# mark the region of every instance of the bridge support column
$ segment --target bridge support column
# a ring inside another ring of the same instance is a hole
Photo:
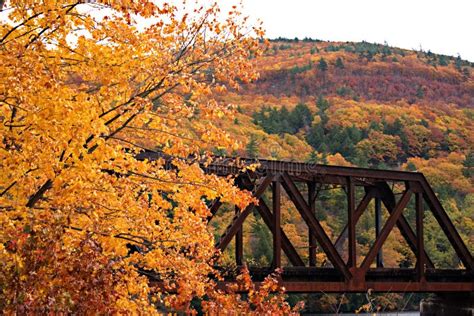
[[[316,266],[317,243],[316,236],[315,236],[310,228],[308,228],[309,240],[309,266]],[[308,189],[308,204],[310,208],[312,213],[316,216],[315,202],[316,196],[316,186],[314,182],[309,182],[307,183]]]
[[[235,253],[236,265],[238,266],[242,266],[243,264],[243,225],[242,228],[237,231],[235,238]],[[241,212],[239,208],[235,206],[235,214],[238,216]]]
[[[281,245],[282,241],[281,230],[281,200],[280,202],[281,196],[281,187],[280,180],[278,177],[277,181],[273,182],[272,190],[273,210],[273,268],[281,268]]]
[[[423,299],[420,303],[420,316],[470,316],[474,315],[474,293],[472,292],[470,293],[461,293],[439,294],[432,298],[427,299]]]
[[[382,218],[381,201],[380,197],[377,196],[375,199],[375,228],[376,240],[379,236],[381,231],[382,223]],[[383,258],[383,253],[382,249],[380,249],[376,257],[376,265],[379,269],[384,267]]]
[[[355,204],[355,187],[351,177],[347,177],[347,196],[348,218],[348,259],[347,264],[349,268],[353,268],[357,266],[356,247],[356,227]]]

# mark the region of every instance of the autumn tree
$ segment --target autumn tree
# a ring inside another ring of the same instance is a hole
[[[359,152],[359,155],[364,155],[368,158],[369,162],[375,165],[381,162],[385,162],[391,164],[395,163],[399,152],[399,144],[400,140],[398,136],[386,135],[376,130],[370,132],[367,138],[357,143],[356,148]]]
[[[209,211],[205,202],[216,198],[243,208],[252,200],[249,194],[234,187],[233,180],[204,174],[198,164],[186,160],[216,146],[232,149],[239,145],[211,122],[232,113],[231,109],[216,102],[211,93],[257,78],[250,57],[259,56],[261,28],[248,26],[238,7],[232,7],[223,14],[217,4],[202,3],[158,4],[152,1],[28,1],[8,0],[0,3],[3,8],[0,24],[0,161],[0,308],[7,313],[23,314],[38,313],[155,313],[159,309],[189,310],[191,299],[211,295],[214,287],[209,275],[213,274],[214,241],[206,226]],[[145,148],[173,158],[173,169],[165,168],[165,161],[139,161],[134,157]],[[153,287],[142,273],[152,273],[161,280],[162,288]]]

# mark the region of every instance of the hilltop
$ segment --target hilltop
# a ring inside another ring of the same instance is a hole
[[[283,159],[307,160],[311,154],[340,155],[354,165],[399,167],[411,158],[427,159],[445,157],[452,152],[467,156],[473,147],[474,83],[471,75],[474,64],[459,57],[440,55],[429,52],[412,51],[378,44],[343,42],[324,42],[316,40],[279,40],[270,41],[263,56],[255,61],[261,77],[256,82],[242,85],[239,91],[231,90],[221,95],[222,100],[236,105],[239,111],[232,127],[226,121],[221,124],[244,143],[251,141],[260,144],[259,156]],[[292,126],[290,115],[298,104],[299,108],[292,115],[300,116]],[[382,147],[384,143],[394,145],[389,148]],[[341,142],[345,142],[345,148],[341,148]],[[360,155],[356,157],[357,147]],[[245,155],[244,149],[239,154]]]

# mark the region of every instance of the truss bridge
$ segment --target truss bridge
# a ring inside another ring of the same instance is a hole
[[[428,182],[422,173],[334,166],[283,161],[219,158],[207,165],[201,164],[204,172],[224,176],[235,176],[235,183],[241,188],[252,192],[258,203],[243,209],[232,209],[233,217],[222,235],[217,240],[216,247],[224,252],[233,240],[235,247],[235,266],[245,265],[243,225],[252,212],[257,212],[272,234],[272,263],[267,267],[249,267],[254,280],[258,282],[275,269],[282,268],[281,281],[287,292],[309,293],[314,292],[365,292],[370,289],[377,292],[428,292],[437,293],[474,291],[474,258]],[[343,190],[345,209],[340,210],[346,222],[343,230],[331,238],[316,215],[324,210],[316,207],[319,192],[322,188],[336,186]],[[444,234],[457,255],[459,264],[449,268],[438,268],[426,251],[424,233],[427,214],[431,214],[439,225],[439,234]],[[383,248],[389,235],[397,227],[416,259],[414,266],[407,268],[384,266]],[[307,235],[308,244],[303,250],[296,247],[282,227],[282,199],[292,204],[308,228],[298,233]],[[356,241],[358,237],[356,226],[365,212],[373,212],[374,237],[370,247],[362,252]],[[210,205],[211,213],[210,222],[223,204],[217,200]],[[156,159],[162,156],[149,152],[139,154],[139,159]],[[327,259],[327,264],[317,264],[316,253],[323,253]],[[244,167],[255,163],[259,164],[255,171],[242,171]],[[234,282],[230,274],[224,282]]]

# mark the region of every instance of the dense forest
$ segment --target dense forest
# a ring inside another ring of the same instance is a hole
[[[255,61],[260,77],[256,82],[240,86],[240,90],[232,90],[221,93],[220,100],[236,105],[237,114],[231,125],[224,117],[219,124],[244,145],[237,151],[214,149],[216,155],[233,155],[374,168],[419,171],[425,174],[466,243],[474,251],[474,84],[471,74],[474,65],[458,56],[453,57],[422,51],[412,51],[371,43],[329,42],[280,38],[269,42],[263,57]],[[330,187],[318,197],[317,214],[330,236],[337,237],[345,223],[345,193],[343,188]],[[247,246],[244,251],[251,265],[267,265],[272,261],[271,234],[257,214],[246,227]],[[459,266],[459,261],[447,240],[438,233],[439,225],[429,216],[425,219],[427,227],[425,234],[429,255],[438,267]],[[286,200],[283,224],[285,230],[303,258],[307,258],[307,228],[290,202]],[[414,255],[396,229],[384,247],[386,266],[399,267],[414,267]],[[329,310],[344,300],[343,309],[353,310],[366,299],[358,296],[349,300],[341,296],[324,296],[317,300],[307,299],[307,308],[312,311]],[[358,226],[358,246],[363,255],[374,240],[373,214],[365,213]],[[390,294],[376,298],[381,305],[400,309],[407,301],[403,295]],[[228,223],[232,213],[223,211],[214,225],[216,239]],[[318,253],[319,265],[325,265],[324,254]],[[416,307],[416,298],[412,297],[409,306]],[[233,255],[232,249],[227,254],[230,260]]]

